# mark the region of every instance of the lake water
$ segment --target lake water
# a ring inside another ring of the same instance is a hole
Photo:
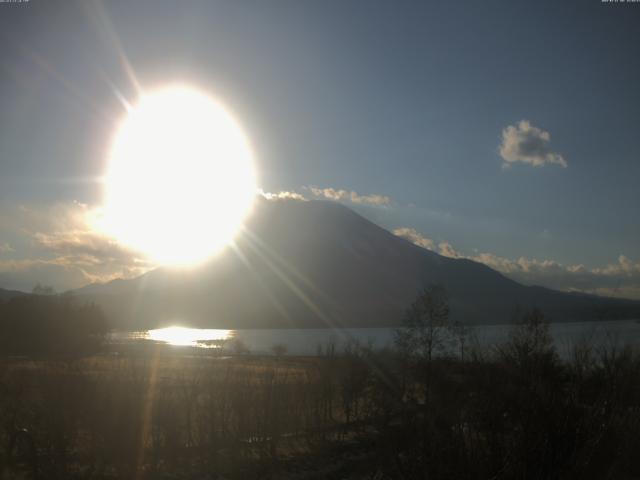
[[[112,335],[113,343],[134,341],[157,342],[182,347],[206,348],[243,351],[259,354],[272,352],[273,346],[283,346],[288,354],[297,355],[316,355],[319,346],[335,345],[336,351],[340,351],[348,341],[356,341],[362,344],[371,344],[375,349],[393,345],[395,328],[351,328],[335,330],[331,329],[254,329],[238,330],[196,329],[174,326],[166,328],[139,332],[119,332]],[[620,320],[619,321],[559,323],[551,324],[551,332],[560,355],[566,356],[573,344],[586,340],[595,346],[627,345],[640,346],[640,320]],[[490,347],[507,339],[512,325],[485,325],[470,327],[470,338],[482,347]]]

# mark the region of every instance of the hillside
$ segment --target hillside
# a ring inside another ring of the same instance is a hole
[[[448,258],[416,246],[376,225],[342,205],[329,202],[269,201],[261,200],[236,241],[236,248],[228,248],[211,261],[194,270],[156,269],[138,278],[88,286],[75,292],[102,305],[109,317],[123,327],[135,328],[178,323],[204,327],[241,328],[344,326],[391,326],[400,323],[404,311],[422,287],[434,283],[444,284],[450,296],[452,317],[471,324],[510,322],[516,309],[538,306],[554,321],[589,320],[605,313],[610,316],[632,315],[640,310],[640,302],[606,299],[592,296],[563,293],[540,287],[525,287],[482,264],[468,260]]]
[[[0,288],[0,301],[4,301],[12,298],[20,296],[27,295],[27,293],[15,290],[8,290]]]

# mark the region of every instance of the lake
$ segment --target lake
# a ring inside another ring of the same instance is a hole
[[[362,344],[369,344],[376,348],[392,346],[395,328],[298,329],[249,329],[237,330],[201,329],[173,326],[167,328],[135,332],[117,332],[112,334],[111,340],[115,343],[135,341],[155,342],[182,347],[240,350],[256,354],[271,353],[274,346],[283,346],[288,354],[297,355],[315,355],[318,351],[318,347],[333,344],[339,352],[348,341],[356,341]],[[595,346],[627,345],[640,346],[640,321],[634,320],[616,320],[618,321],[557,323],[551,324],[551,332],[558,350],[562,356],[566,356],[573,344],[583,341],[588,341]],[[470,328],[470,337],[482,347],[490,347],[507,339],[512,325],[483,325]]]

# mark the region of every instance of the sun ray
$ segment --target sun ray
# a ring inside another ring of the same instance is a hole
[[[305,276],[289,262],[271,248],[255,234],[244,225],[242,227],[242,233],[246,235],[263,250],[276,262],[310,289],[316,297],[320,298],[328,303],[332,303],[333,301],[329,295],[328,295],[316,285],[311,280]]]
[[[247,235],[245,238],[249,240],[247,243],[260,257],[271,270],[320,320],[321,320],[330,328],[335,329],[339,328],[338,322],[325,312],[313,301],[311,297],[304,292],[287,273],[278,266],[275,261],[271,259],[268,251],[260,245],[264,242],[260,242],[255,235]]]
[[[35,50],[28,46],[28,44],[14,42],[8,39],[13,46],[57,83],[69,94],[85,108],[93,114],[102,119],[110,122],[114,120],[113,116],[101,106],[94,102],[92,98],[55,68],[54,66]]]
[[[119,62],[128,80],[131,84],[137,94],[140,95],[143,90],[132,66],[126,54],[118,36],[113,26],[110,18],[101,2],[96,1],[82,2],[88,16],[94,23],[98,31],[102,33],[106,38],[106,42],[111,51],[115,52]]]
[[[293,328],[295,326],[293,319],[282,303],[277,298],[269,288],[269,286],[257,273],[250,261],[235,241],[230,244],[231,249],[238,257],[259,286],[264,293],[265,293],[276,309],[290,324]]]

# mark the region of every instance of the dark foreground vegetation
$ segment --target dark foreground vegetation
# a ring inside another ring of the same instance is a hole
[[[33,292],[44,290],[45,294],[40,293],[15,297],[0,303],[0,352],[6,355],[55,356],[74,357],[96,352],[100,349],[109,330],[109,326],[100,308],[94,304],[80,303],[70,293],[58,295],[53,294],[43,287],[37,286]]]
[[[261,478],[372,479],[621,479],[640,478],[640,355],[629,349],[612,346],[598,349],[576,344],[571,359],[560,361],[541,313],[534,310],[521,315],[509,340],[489,351],[475,348],[461,325],[447,325],[448,307],[443,292],[431,288],[411,307],[394,350],[377,350],[358,344],[320,346],[318,357],[287,357],[283,349],[274,349],[274,356],[229,355],[215,350],[177,349],[158,345],[116,352],[108,350],[83,357],[18,358],[5,355],[0,363],[0,470],[6,478],[76,479],[257,479]]]

